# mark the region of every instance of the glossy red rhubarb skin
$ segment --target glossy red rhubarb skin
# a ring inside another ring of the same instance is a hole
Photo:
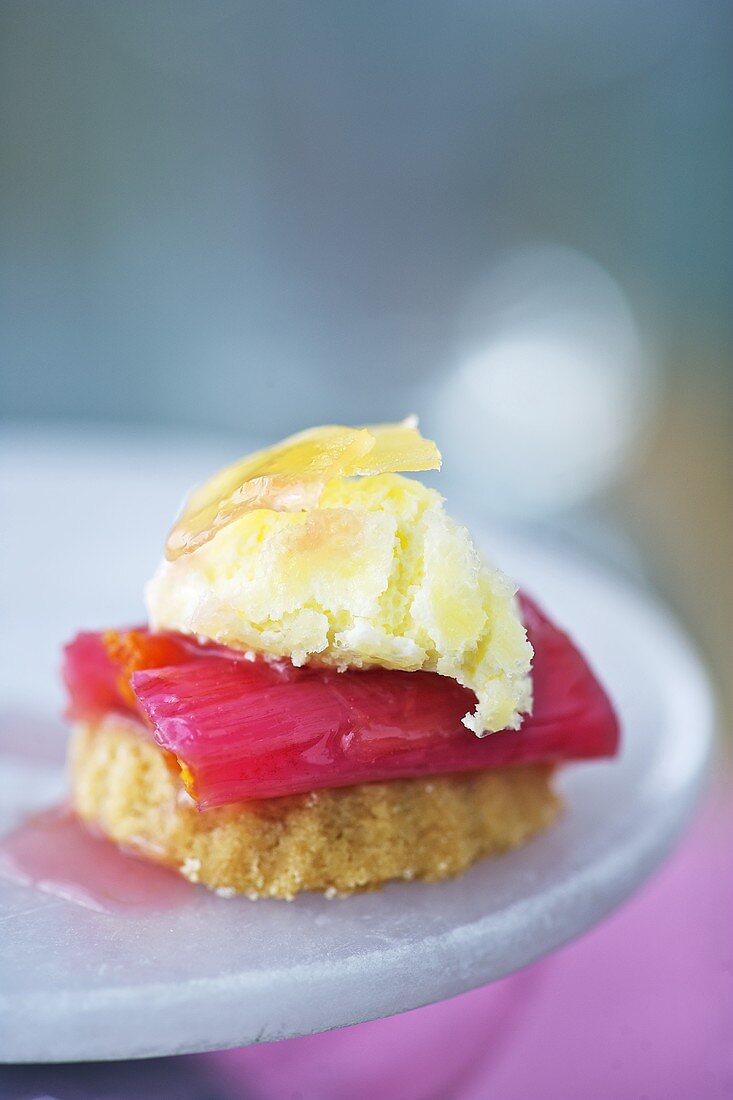
[[[297,669],[285,662],[250,661],[225,647],[203,646],[181,636],[167,635],[180,663],[131,672],[130,682],[139,713],[157,744],[176,755],[188,771],[191,792],[202,809],[250,799],[268,798],[371,781],[424,776],[534,762],[556,762],[613,755],[618,749],[619,728],[611,703],[578,648],[527,599],[522,596],[523,617],[534,648],[534,707],[519,730],[506,730],[478,739],[463,726],[460,718],[474,707],[474,695],[452,680],[433,673],[374,669],[343,672],[315,667]],[[73,717],[94,717],[110,711],[133,713],[119,690],[113,702],[119,669],[104,668],[104,645],[99,635],[80,635],[66,650],[65,674]]]
[[[99,718],[110,712],[130,711],[130,705],[122,703],[120,692],[120,669],[111,661],[103,640],[103,632],[80,632],[65,648],[62,667],[62,675],[69,699],[66,713],[68,718],[86,720]]]

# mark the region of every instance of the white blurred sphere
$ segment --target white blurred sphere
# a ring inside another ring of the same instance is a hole
[[[444,453],[446,473],[479,505],[491,511],[527,517],[561,511],[579,503],[612,481],[631,451],[648,413],[654,372],[642,354],[634,320],[618,285],[598,264],[570,249],[546,245],[518,250],[496,266],[468,300],[462,320],[461,350],[428,415]]]

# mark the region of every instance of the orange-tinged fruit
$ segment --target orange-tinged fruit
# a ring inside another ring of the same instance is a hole
[[[119,669],[118,687],[125,701],[137,710],[137,702],[131,687],[130,678],[134,672],[163,666],[179,664],[183,659],[180,644],[169,638],[164,634],[154,635],[136,630],[123,631],[107,630],[102,637],[104,646],[110,659]]]
[[[290,437],[272,447],[245,457],[218,472],[207,482],[192,493],[166,544],[166,557],[172,561],[201,547],[222,529],[248,512],[263,509],[279,512],[298,512],[316,508],[327,483],[338,478],[408,471],[421,471],[440,468],[441,457],[436,445],[421,435],[414,420],[399,423],[375,425],[361,428],[338,426],[317,427]]]
[[[188,766],[184,763],[182,759],[174,754],[172,754],[175,760],[179,771],[180,778],[188,795],[196,801],[197,797],[195,780],[192,772]]]

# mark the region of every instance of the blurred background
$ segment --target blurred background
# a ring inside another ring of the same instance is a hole
[[[591,540],[596,550],[645,565],[702,642],[726,692],[731,670],[730,617],[733,611],[732,278],[733,108],[730,80],[733,11],[729,3],[548,0],[370,3],[215,0],[150,0],[145,5],[108,0],[3,0],[0,9],[2,142],[1,407],[11,445],[86,438],[109,440],[126,428],[182,448],[208,438],[225,457],[310,423],[394,418],[415,411],[446,452],[442,489],[491,515]]]
[[[3,705],[20,706],[45,683],[57,690],[57,641],[77,627],[129,619],[180,493],[218,463],[309,424],[393,419],[415,412],[445,453],[440,485],[455,510],[574,550],[580,547],[663,594],[701,646],[718,684],[723,728],[733,726],[733,203],[733,6],[725,0],[400,0],[345,3],[341,0],[0,0],[0,509],[11,521],[0,602],[24,609],[0,647],[33,646],[40,663],[0,660]],[[611,1006],[617,1021],[603,1097],[626,1097],[615,1076],[632,1046],[649,1073],[651,1100],[730,1095],[733,1030],[729,926],[721,924],[721,881],[730,894],[730,815],[718,802],[655,894],[653,888],[619,917],[575,948],[582,982],[610,992],[587,1026],[599,1034]],[[695,992],[698,1030],[674,1063],[690,1033],[686,1016],[662,1035],[651,1023],[685,986]],[[32,530],[47,538],[55,554],[30,596],[19,586]],[[558,1088],[557,1096],[602,1096],[588,1060]],[[640,974],[635,994],[613,985],[612,961],[629,948],[628,974]],[[568,982],[561,955],[548,990],[548,1020]],[[80,538],[101,566],[92,576],[74,569]],[[660,921],[674,930],[675,947],[653,949]],[[119,536],[120,526],[135,534],[134,554]]]

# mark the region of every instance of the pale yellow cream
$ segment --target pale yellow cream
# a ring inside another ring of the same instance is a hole
[[[289,658],[295,665],[316,662],[343,668],[375,666],[409,671],[430,670],[454,679],[475,693],[477,706],[463,721],[477,735],[521,724],[522,715],[531,709],[531,647],[519,615],[514,587],[504,574],[482,561],[468,532],[446,514],[440,494],[417,481],[389,471],[359,478],[340,476],[327,481],[304,510],[280,511],[258,506],[227,520],[201,545],[161,564],[146,590],[151,627],[193,634],[243,650]]]

